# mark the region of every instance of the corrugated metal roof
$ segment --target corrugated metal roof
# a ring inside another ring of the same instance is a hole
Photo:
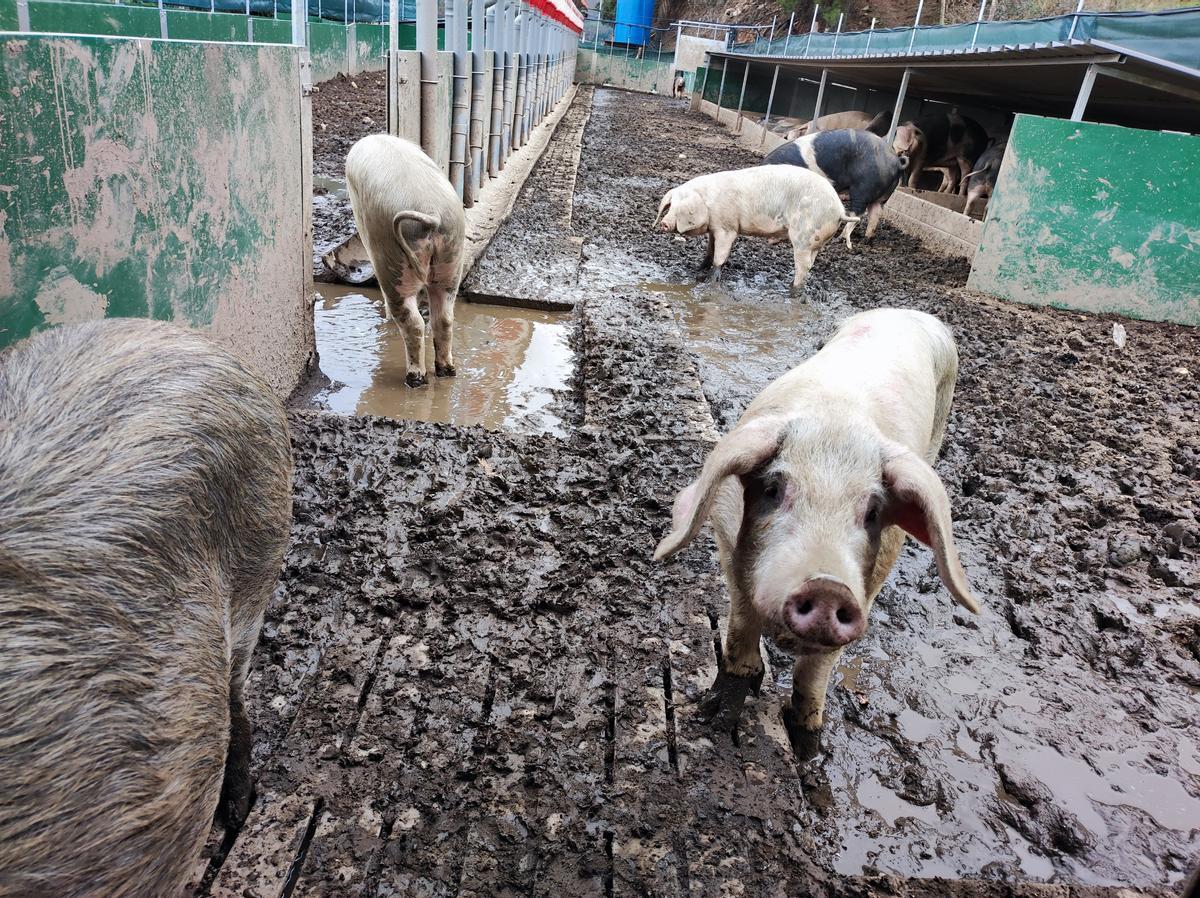
[[[911,52],[889,51],[851,56],[807,56],[756,55],[716,51],[709,56],[726,59],[738,72],[743,64],[774,67],[816,80],[825,69],[842,84],[895,93],[904,69],[910,69],[909,95],[1001,110],[1068,117],[1088,65],[1096,64],[1099,74],[1084,119],[1136,127],[1200,133],[1200,71],[1106,42],[1088,40],[919,50]]]

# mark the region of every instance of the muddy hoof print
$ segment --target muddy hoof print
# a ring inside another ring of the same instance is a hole
[[[437,364],[435,367],[435,372],[438,377],[455,377],[457,373],[456,368],[452,365]]]
[[[750,693],[758,694],[764,674],[761,670],[756,675],[742,676],[729,674],[724,671],[719,671],[716,678],[700,704],[701,718],[719,732],[732,733],[737,725],[746,700]]]
[[[413,372],[411,372],[406,375],[405,382],[409,388],[416,388],[426,385],[427,379],[425,375]]]
[[[803,725],[799,716],[789,701],[783,708],[781,715],[794,754],[798,761],[809,762],[820,753],[820,730],[812,730]]]

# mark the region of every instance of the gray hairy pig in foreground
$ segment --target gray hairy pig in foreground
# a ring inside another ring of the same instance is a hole
[[[0,896],[107,898],[175,896],[187,881],[219,809],[226,823],[239,826],[251,804],[250,729],[242,691],[268,598],[277,581],[290,529],[292,467],[286,417],[269,388],[207,339],[168,325],[136,319],[115,319],[46,331],[0,354],[0,825]]]
[[[954,545],[949,497],[931,465],[939,452],[957,374],[957,353],[950,331],[934,317],[911,310],[881,309],[862,313],[845,320],[819,353],[766,387],[709,455],[697,480],[676,496],[671,530],[658,546],[655,558],[667,558],[691,543],[706,519],[712,523],[730,598],[730,611],[720,670],[703,708],[723,730],[733,727],[749,692],[758,690],[764,671],[759,639],[764,633],[796,659],[791,702],[785,714],[810,748],[822,724],[828,680],[844,646],[863,636],[872,604],[896,560],[907,533],[932,549],[942,582],[962,607],[978,612]]]
[[[413,388],[427,383],[424,355],[424,323],[417,304],[422,291],[427,295],[435,356],[436,376],[455,376],[452,349],[455,301],[463,273],[465,218],[461,201],[440,168],[415,144],[395,136],[376,134],[364,137],[351,148],[345,163],[347,186],[357,230],[368,252],[384,297],[387,316],[397,322],[403,334],[407,356],[406,383]]]

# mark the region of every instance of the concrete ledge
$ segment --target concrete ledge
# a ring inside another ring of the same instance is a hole
[[[464,280],[501,226],[509,218],[521,188],[548,145],[558,125],[575,98],[577,85],[572,84],[550,114],[530,132],[528,140],[510,156],[500,174],[487,182],[472,208],[465,210],[466,232],[464,251]]]
[[[973,259],[982,237],[982,224],[957,212],[915,195],[905,190],[897,190],[884,207],[884,218],[903,231],[917,237],[930,248],[936,251],[969,259]]]

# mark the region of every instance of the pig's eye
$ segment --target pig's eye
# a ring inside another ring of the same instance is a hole
[[[752,475],[744,480],[744,484],[747,494],[747,501],[761,511],[773,509],[781,503],[784,497],[786,486],[785,478],[778,474],[767,473]]]
[[[866,511],[864,515],[863,524],[864,528],[871,529],[876,528],[879,524],[881,512],[881,502],[876,498],[872,498],[869,503]]]

